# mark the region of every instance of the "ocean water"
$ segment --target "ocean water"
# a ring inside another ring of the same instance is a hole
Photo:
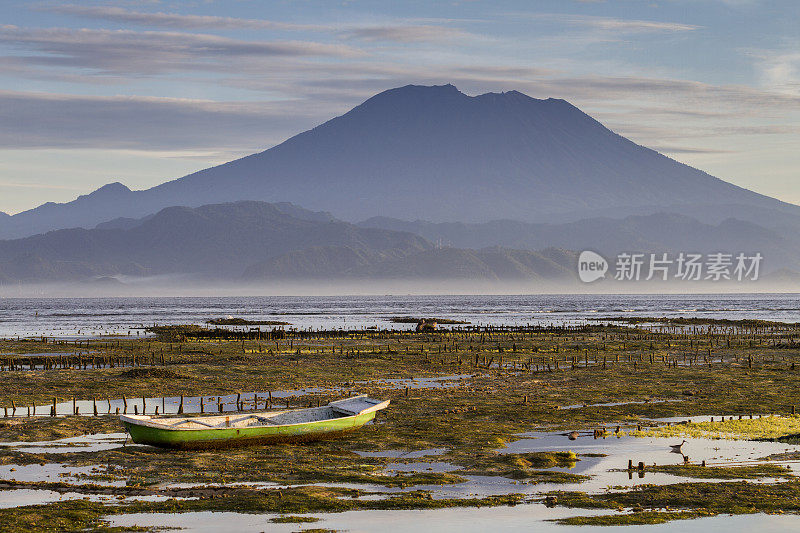
[[[355,329],[370,327],[408,329],[412,325],[391,323],[390,318],[395,316],[440,317],[466,321],[473,325],[576,324],[589,320],[622,316],[697,317],[739,319],[748,318],[800,323],[800,294],[748,294],[658,295],[511,295],[391,296],[155,297],[81,298],[0,298],[0,337],[37,336],[72,338],[105,335],[142,335],[142,327],[155,324],[204,323],[207,319],[232,316],[255,320],[282,320],[296,328]]]

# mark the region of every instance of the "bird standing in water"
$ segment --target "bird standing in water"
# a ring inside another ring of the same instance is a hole
[[[672,454],[673,453],[681,453],[682,446],[687,442],[684,439],[680,444],[672,445],[670,445]]]

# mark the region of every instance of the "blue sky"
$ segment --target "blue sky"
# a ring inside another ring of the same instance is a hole
[[[430,84],[452,83],[467,94],[516,89],[538,98],[563,97],[623,135],[733,183],[800,204],[800,3],[795,0],[739,0],[377,1],[163,1],[41,2],[2,0],[0,12],[0,211],[15,213],[49,201],[64,202],[114,180],[139,189],[266,148],[347,110],[379,91],[411,83]]]

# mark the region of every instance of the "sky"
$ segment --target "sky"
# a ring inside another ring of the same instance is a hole
[[[346,111],[382,90],[409,84],[453,84],[468,95],[517,90],[537,98],[564,98],[629,139],[738,185],[800,205],[800,3],[795,0],[518,0],[404,1],[363,0],[89,1],[61,2],[0,0],[0,211],[13,214],[47,202],[65,202],[115,180],[137,190],[267,148]]]

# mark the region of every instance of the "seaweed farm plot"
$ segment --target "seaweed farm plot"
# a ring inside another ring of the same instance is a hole
[[[124,433],[98,433],[47,441],[0,442],[1,449],[32,454],[55,454],[97,452],[123,447],[131,444],[126,442],[128,436]]]
[[[414,378],[393,378],[357,381],[347,386],[322,388],[310,387],[299,389],[238,393],[222,395],[168,397],[164,396],[129,398],[79,400],[75,399],[64,401],[55,400],[49,405],[19,405],[15,403],[10,407],[4,408],[4,417],[62,416],[74,415],[97,416],[101,415],[138,414],[154,414],[226,413],[253,410],[299,406],[298,399],[304,398],[303,406],[320,405],[322,397],[340,396],[357,391],[359,385],[367,385],[375,389],[422,389],[460,386],[472,374]],[[312,396],[315,400],[309,401]]]
[[[109,525],[120,527],[158,527],[179,528],[183,531],[199,533],[217,531],[221,528],[229,528],[236,531],[258,533],[266,530],[281,533],[295,532],[299,523],[312,522],[309,527],[332,531],[385,531],[386,524],[393,524],[398,531],[423,531],[437,533],[456,531],[468,533],[481,533],[486,531],[509,532],[534,530],[543,533],[561,533],[575,530],[556,522],[562,519],[574,519],[576,514],[582,517],[602,517],[614,514],[610,510],[577,510],[553,509],[541,504],[529,504],[524,507],[451,509],[430,510],[350,511],[333,514],[305,514],[287,523],[275,523],[282,515],[265,516],[230,512],[194,512],[166,515],[142,514],[107,516]],[[680,524],[680,531],[687,533],[706,533],[710,531],[748,532],[758,530],[767,533],[793,533],[800,525],[798,516],[755,514],[746,516],[718,516],[703,518]],[[646,531],[660,532],[675,531],[673,523],[650,524]],[[604,526],[582,525],[577,531],[589,533],[608,533],[609,528]],[[613,532],[633,532],[642,530],[638,525],[614,527]]]
[[[76,368],[111,368],[110,362],[96,358],[94,354],[66,352],[46,352],[42,353],[12,354],[0,354],[0,371],[37,370],[42,370]]]
[[[190,336],[182,327],[161,329],[148,338],[62,340],[38,339],[0,341],[0,351],[19,355],[72,353],[69,357],[95,357],[95,364],[2,371],[0,378],[0,531],[27,531],[45,519],[64,530],[93,530],[116,526],[211,528],[222,516],[246,528],[295,531],[315,527],[372,531],[387,516],[427,516],[432,525],[463,524],[468,531],[499,517],[508,523],[557,530],[567,524],[585,527],[640,524],[696,519],[698,525],[732,513],[732,523],[750,524],[746,515],[800,512],[800,482],[795,476],[800,396],[800,350],[791,347],[800,334],[793,325],[655,331],[619,324],[454,327],[417,332],[369,329],[317,331],[287,329],[269,340],[262,334],[231,331],[215,336]],[[256,410],[308,408],[357,394],[392,401],[371,423],[336,439],[298,445],[286,443],[188,451],[133,445],[120,426],[118,414],[191,418],[201,415],[242,413],[246,419]]]
[[[13,405],[11,409],[6,408],[6,417],[59,416],[77,415],[94,416],[128,414],[174,414],[238,412],[248,410],[266,409],[274,407],[290,407],[293,400],[299,397],[307,397],[311,395],[331,394],[342,395],[342,390],[314,388],[291,390],[238,393],[222,395],[180,396],[169,397],[163,396],[150,397],[80,400],[59,401],[55,400],[49,405],[23,406]]]
[[[779,442],[765,442],[693,438],[687,439],[679,452],[673,449],[676,439],[636,436],[635,429],[633,434],[582,435],[572,440],[565,433],[531,432],[522,434],[522,438],[497,451],[504,454],[520,454],[550,450],[570,450],[582,460],[569,467],[552,467],[553,470],[564,470],[592,478],[576,486],[549,486],[550,490],[580,490],[586,492],[596,492],[648,484],[668,484],[688,481],[699,478],[721,481],[749,479],[759,482],[771,482],[781,478],[794,478],[794,469],[800,469],[800,461],[792,460],[778,461],[766,459],[771,455],[800,451],[800,447]]]

